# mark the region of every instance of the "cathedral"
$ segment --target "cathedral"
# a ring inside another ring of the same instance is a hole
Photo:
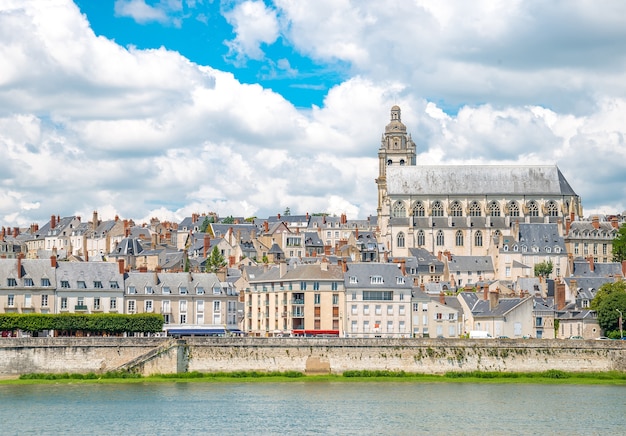
[[[582,202],[556,165],[417,165],[416,160],[416,146],[401,119],[401,107],[392,106],[390,123],[385,127],[379,151],[379,173],[376,181],[378,192],[377,214],[381,239],[394,257],[407,257],[411,248],[422,248],[434,254],[448,252],[461,256],[483,256],[491,254],[510,238],[516,239],[515,229],[522,223],[550,223],[562,225],[567,220],[571,222],[582,217]]]

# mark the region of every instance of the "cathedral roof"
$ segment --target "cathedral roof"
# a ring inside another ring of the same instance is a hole
[[[433,166],[390,166],[386,168],[387,189],[388,195],[483,195],[488,194],[511,195],[577,195],[567,181],[556,165],[544,166],[519,165],[515,166],[499,165],[435,165]]]

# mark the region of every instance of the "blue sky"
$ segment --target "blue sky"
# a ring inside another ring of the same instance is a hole
[[[421,164],[557,164],[583,202],[585,215],[623,213],[626,209],[626,2],[619,0],[590,1],[498,0],[222,0],[5,0],[0,3],[0,216],[3,227],[46,222],[51,215],[90,217],[94,209],[105,219],[117,216],[142,222],[154,217],[177,221],[196,212],[216,212],[222,216],[270,216],[289,208],[293,214],[325,212],[360,219],[376,213],[377,150],[393,104],[401,105],[402,119],[417,145],[417,161]]]

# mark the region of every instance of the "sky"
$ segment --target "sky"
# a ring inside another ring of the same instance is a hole
[[[557,165],[583,201],[584,215],[624,213],[626,206],[626,2],[619,0],[477,0],[469,2],[461,0],[281,0],[267,1],[201,0],[0,0],[0,226],[24,226],[48,221],[51,215],[89,217],[96,210],[102,219],[123,218],[146,223],[151,217],[178,222],[193,213],[214,212],[223,217],[266,217],[289,210],[293,214],[325,212],[358,220],[377,213],[378,147],[393,104],[402,107],[402,119],[417,146],[417,164]]]

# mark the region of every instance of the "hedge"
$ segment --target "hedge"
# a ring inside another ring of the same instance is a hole
[[[0,315],[0,331],[20,330],[32,333],[47,330],[67,331],[72,332],[81,331],[86,332],[115,334],[127,332],[155,333],[163,330],[164,318],[158,314],[136,314],[132,315],[99,313],[100,314],[73,314],[69,313],[57,314],[27,314],[7,313]]]

